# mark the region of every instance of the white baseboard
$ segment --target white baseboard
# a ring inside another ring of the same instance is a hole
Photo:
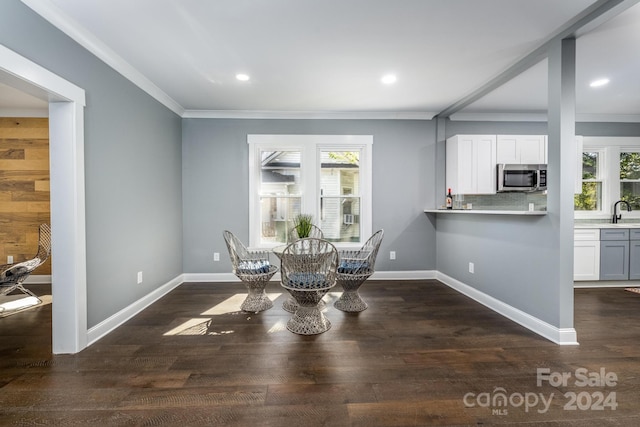
[[[375,271],[373,275],[369,278],[372,280],[421,280],[436,279],[437,271],[433,270],[415,270],[413,271]]]
[[[377,271],[370,279],[375,280],[419,280],[436,279],[457,291],[473,299],[483,305],[532,331],[553,342],[560,345],[578,345],[576,332],[574,328],[558,328],[543,321],[457,280],[449,276],[434,270],[418,270],[414,271]],[[122,324],[183,283],[198,282],[231,282],[239,280],[233,273],[186,273],[179,276],[95,326],[87,331],[87,341],[89,345],[95,342]],[[279,282],[279,272],[271,279]]]
[[[616,288],[639,287],[640,285],[640,281],[636,280],[626,280],[622,281],[574,281],[574,288]]]
[[[574,328],[558,328],[533,316],[461,282],[445,274],[438,272],[436,278],[441,282],[511,320],[553,342],[560,345],[579,345],[576,332]]]
[[[229,272],[230,273],[184,273],[183,276],[184,282],[229,282],[240,281],[233,273]]]
[[[50,275],[31,275],[23,282],[26,284],[51,284],[52,282],[52,276]]]
[[[433,270],[417,270],[413,271],[377,271],[371,276],[370,280],[417,280],[436,279],[437,272]],[[230,282],[239,281],[239,279],[232,273],[185,273],[183,276],[185,282]],[[280,273],[278,272],[272,277],[271,281],[280,281]]]
[[[149,306],[184,282],[184,275],[180,275],[148,294],[91,328],[87,332],[87,345],[90,345],[97,341]]]

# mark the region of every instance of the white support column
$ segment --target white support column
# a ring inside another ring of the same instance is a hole
[[[548,177],[550,184],[548,188],[548,211],[554,232],[555,240],[550,248],[557,250],[557,257],[558,298],[549,297],[549,304],[558,304],[559,329],[572,329],[574,301],[573,286],[573,238],[574,216],[574,187],[576,162],[575,149],[575,68],[576,40],[572,38],[555,41],[550,47],[548,58],[548,96]]]

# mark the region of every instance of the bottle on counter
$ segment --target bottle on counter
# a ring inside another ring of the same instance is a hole
[[[453,197],[451,192],[451,188],[448,188],[448,191],[446,195],[445,203],[446,209],[452,209],[453,207]]]

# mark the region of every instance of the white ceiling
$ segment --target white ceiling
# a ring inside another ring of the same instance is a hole
[[[182,116],[215,116],[287,114],[343,115],[430,118],[473,92],[539,47],[589,7],[607,2],[589,0],[236,0],[22,0],[26,4]],[[640,5],[636,5],[577,39],[577,115],[603,115],[640,121]],[[544,60],[454,115],[462,118],[491,113],[546,113],[546,64]],[[608,76],[611,84],[595,90],[588,87],[589,80]],[[381,76],[395,72],[398,81],[389,87],[380,83]],[[252,76],[249,82],[238,82],[234,76],[241,71]],[[0,85],[0,110],[8,101]],[[625,7],[637,1],[624,0]]]

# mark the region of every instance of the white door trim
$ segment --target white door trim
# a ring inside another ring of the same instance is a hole
[[[0,44],[0,81],[49,101],[51,212],[52,240],[52,344],[53,353],[76,353],[87,346],[87,301],[84,166],[84,119],[85,91],[64,79]]]

